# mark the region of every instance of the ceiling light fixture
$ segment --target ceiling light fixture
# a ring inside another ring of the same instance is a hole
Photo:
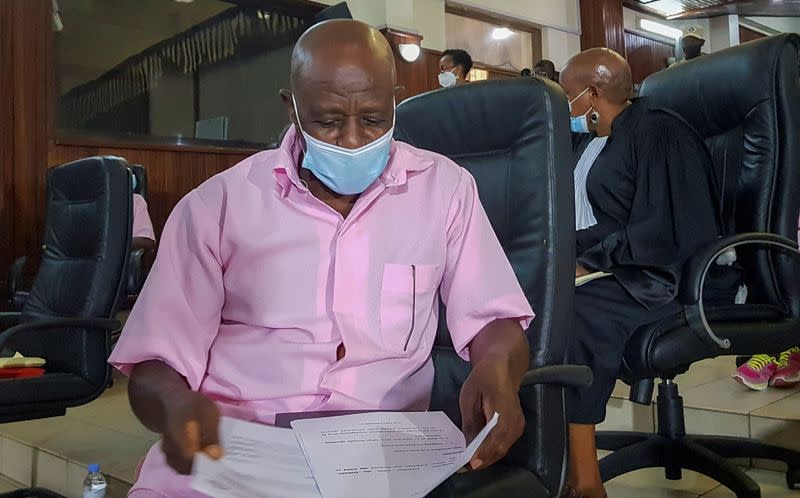
[[[516,34],[511,30],[505,27],[500,28],[494,28],[491,35],[494,40],[504,40]]]
[[[418,44],[410,43],[404,43],[402,44],[398,44],[398,50],[401,56],[405,61],[410,63],[417,61],[421,53],[421,49]]]

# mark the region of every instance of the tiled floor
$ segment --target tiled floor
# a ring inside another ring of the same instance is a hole
[[[95,402],[69,411],[66,417],[36,421],[0,425],[0,493],[22,486],[37,485],[47,487],[68,497],[80,497],[81,483],[89,463],[100,463],[109,478],[109,498],[124,497],[132,481],[137,464],[157,437],[139,424],[128,405],[125,379],[118,378],[114,386]],[[765,392],[752,392],[728,379],[734,359],[720,358],[699,363],[677,380],[684,398],[688,432],[755,437],[779,443],[800,450],[800,390],[769,390]],[[609,482],[608,489],[610,498],[664,498],[729,497],[734,495],[710,479],[692,472],[685,472],[682,481],[667,481],[659,469],[648,469],[626,475]],[[627,387],[619,383],[609,404],[607,420],[600,429],[653,431],[655,426],[655,407],[636,405],[627,400]],[[755,461],[755,465],[762,468],[748,471],[761,484],[763,498],[800,498],[800,492],[792,492],[785,488],[783,473],[763,469],[776,469],[767,463]]]

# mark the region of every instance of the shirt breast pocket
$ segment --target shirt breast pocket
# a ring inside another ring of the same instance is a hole
[[[419,347],[426,330],[430,325],[433,307],[440,279],[437,265],[385,264],[383,272],[380,301],[380,328],[383,347],[387,350],[402,356],[411,356]]]

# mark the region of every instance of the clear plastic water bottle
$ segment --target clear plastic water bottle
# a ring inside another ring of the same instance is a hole
[[[96,464],[92,464],[88,466],[88,474],[83,483],[83,498],[106,498],[106,493],[107,483],[105,478],[101,473],[100,465]]]

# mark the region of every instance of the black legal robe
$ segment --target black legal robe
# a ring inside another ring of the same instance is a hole
[[[683,264],[697,249],[720,235],[720,226],[711,160],[705,145],[696,132],[671,111],[650,106],[645,97],[633,102],[614,120],[610,137],[587,177],[587,195],[598,223],[594,226],[576,232],[577,262],[589,270],[610,272],[640,304],[649,309],[657,308],[673,300],[677,294]]]

